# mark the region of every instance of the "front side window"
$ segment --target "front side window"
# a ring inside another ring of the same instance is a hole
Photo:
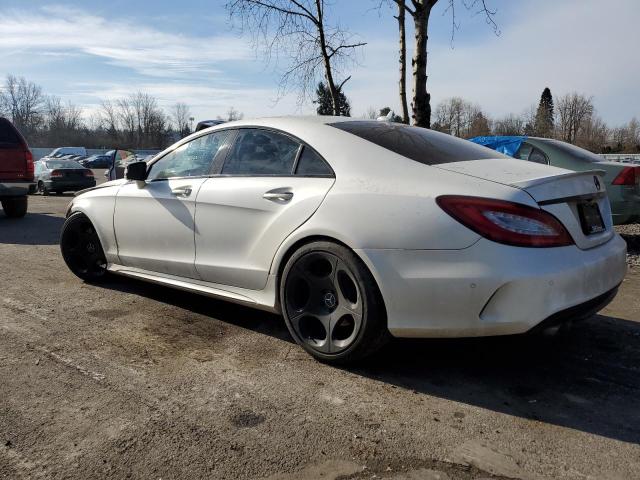
[[[147,177],[148,180],[155,180],[182,177],[195,177],[208,175],[214,158],[225,142],[229,134],[229,131],[221,131],[201,136],[189,142],[182,145],[152,164]]]
[[[229,153],[221,173],[225,175],[291,175],[297,154],[300,147],[299,143],[280,133],[257,129],[240,129],[233,147]]]

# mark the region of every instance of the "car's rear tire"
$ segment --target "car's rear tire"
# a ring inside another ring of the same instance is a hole
[[[382,297],[373,277],[362,261],[349,248],[333,242],[321,241],[303,245],[289,258],[283,270],[280,285],[280,301],[285,322],[293,338],[309,353],[320,361],[336,364],[344,364],[359,361],[372,354],[384,345],[390,336],[386,323],[386,315]]]
[[[63,258],[69,269],[77,276],[86,282],[100,282],[107,274],[107,262],[98,236],[89,218],[80,212],[76,212],[67,218],[62,228],[60,246]]]
[[[49,191],[45,186],[44,182],[43,181],[39,181],[37,187],[37,192],[38,192],[43,195],[49,195]]]
[[[23,196],[21,197],[17,197],[2,199],[1,202],[2,207],[7,217],[12,218],[21,218],[25,216],[27,212],[28,208],[28,196]]]

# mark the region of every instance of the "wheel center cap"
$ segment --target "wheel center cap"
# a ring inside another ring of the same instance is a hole
[[[325,305],[330,309],[334,308],[337,304],[337,300],[335,294],[332,292],[326,292],[323,297]]]
[[[92,243],[88,243],[86,246],[86,248],[87,252],[91,253],[95,253],[95,245]]]

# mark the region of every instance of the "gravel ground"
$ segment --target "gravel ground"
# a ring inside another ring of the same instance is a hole
[[[631,268],[636,268],[640,267],[640,226],[639,222],[634,224],[616,226],[615,229],[627,243],[628,253],[627,259],[628,263]]]
[[[466,479],[509,478],[632,479],[640,473],[640,269],[631,269],[616,299],[601,314],[578,325],[568,335],[552,338],[513,337],[496,339],[429,341],[397,341],[364,365],[341,369],[316,363],[292,342],[280,317],[194,295],[118,277],[101,286],[85,285],[68,272],[60,257],[57,241],[68,197],[32,197],[29,216],[17,221],[0,218],[0,479],[189,478],[230,479]]]

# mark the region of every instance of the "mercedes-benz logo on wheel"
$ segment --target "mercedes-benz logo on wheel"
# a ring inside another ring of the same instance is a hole
[[[595,186],[598,191],[601,189],[601,185],[599,180],[597,176],[595,176],[593,177]]]
[[[337,300],[335,296],[332,292],[328,292],[324,294],[324,299],[325,305],[329,308],[333,308],[337,305]]]

